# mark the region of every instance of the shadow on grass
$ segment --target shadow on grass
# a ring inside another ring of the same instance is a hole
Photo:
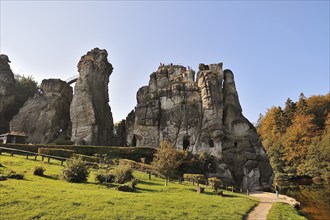
[[[51,176],[53,175],[38,175],[41,177],[54,180],[59,180],[59,176],[55,175]]]
[[[143,184],[153,186],[163,186],[164,184],[152,182],[151,181],[147,181],[141,180],[139,178],[138,182],[139,184]]]
[[[239,196],[227,194],[226,193],[225,191],[221,191],[223,192],[223,195],[221,196],[217,194],[219,193],[215,192],[211,192],[205,191],[202,193],[201,194],[212,196],[216,196],[230,198],[239,198]],[[187,189],[190,191],[198,193],[197,192],[197,190],[195,189]]]
[[[142,188],[136,187],[136,193],[151,192],[157,192],[157,190],[149,189]]]

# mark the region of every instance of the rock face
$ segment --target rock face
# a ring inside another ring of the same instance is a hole
[[[74,94],[70,109],[71,120],[72,124],[72,133],[71,140],[78,144],[101,145],[110,145],[113,138],[113,123],[112,114],[108,102],[109,102],[108,89],[109,77],[111,74],[113,69],[112,65],[108,62],[107,57],[108,55],[106,50],[102,50],[95,48],[82,57],[78,64],[79,77],[75,85]]]
[[[273,173],[268,159],[255,128],[243,115],[235,85],[233,73],[229,70],[222,70],[222,63],[206,65],[200,63],[196,81],[195,80],[195,73],[192,69],[177,65],[161,65],[158,70],[150,75],[149,85],[140,88],[137,94],[137,105],[134,112],[130,113],[126,120],[126,141],[129,146],[143,146],[158,147],[161,140],[168,140],[178,149],[188,150],[194,153],[205,152],[214,156],[216,166],[209,170],[209,176],[219,176],[228,183],[234,184],[239,188],[254,190],[270,189],[273,178]]]
[[[15,101],[15,92],[14,94],[15,84],[14,75],[10,68],[9,62],[10,63],[9,59],[7,55],[1,54],[0,57],[0,134],[7,132],[9,129],[9,119],[8,114]]]
[[[10,121],[10,128],[11,132],[18,133],[22,133],[28,136],[27,142],[32,143],[49,143],[55,140],[60,135],[70,130],[70,105],[72,98],[72,89],[66,82],[59,79],[48,79],[42,81],[41,90],[26,102],[20,110],[18,114]]]

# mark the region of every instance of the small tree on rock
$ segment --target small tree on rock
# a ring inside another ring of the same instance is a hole
[[[179,153],[177,150],[172,147],[170,143],[166,141],[162,141],[160,144],[160,149],[155,153],[153,162],[152,164],[157,171],[162,175],[164,176],[165,180],[165,186],[167,186],[168,181],[171,176],[175,173],[176,169],[180,166],[181,162]]]

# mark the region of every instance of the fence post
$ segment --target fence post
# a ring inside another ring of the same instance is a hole
[[[28,159],[28,154],[26,154],[26,159]]]
[[[48,163],[50,163],[50,157],[48,157]]]
[[[11,153],[12,158],[14,154],[12,150]]]

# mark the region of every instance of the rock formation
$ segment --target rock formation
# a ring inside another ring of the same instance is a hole
[[[0,57],[0,134],[7,132],[9,129],[9,120],[10,120],[8,115],[11,108],[14,104],[15,100],[15,84],[14,75],[10,68],[9,62],[10,63],[9,59],[7,55],[1,54]]]
[[[102,50],[95,48],[82,57],[78,64],[79,77],[75,85],[74,94],[70,109],[70,113],[72,125],[72,133],[71,140],[78,144],[101,145],[110,145],[113,137],[113,123],[112,114],[108,102],[109,102],[108,89],[109,77],[111,74],[113,69],[112,65],[108,62],[107,57],[108,55],[106,50]]]
[[[254,127],[243,115],[235,85],[233,73],[229,70],[222,70],[222,63],[206,65],[200,63],[196,81],[195,80],[195,73],[192,69],[177,65],[161,65],[158,70],[150,75],[149,85],[140,88],[137,94],[137,105],[134,111],[126,118],[126,130],[127,144],[131,146],[143,146],[158,147],[161,140],[169,140],[177,149],[189,150],[195,153],[205,152],[214,156],[216,166],[209,170],[209,176],[219,176],[228,183],[234,184],[238,187],[245,189],[255,190],[270,189],[273,178],[273,172],[258,135]]]
[[[10,131],[16,133],[22,133],[28,136],[27,142],[32,143],[49,143],[57,139],[61,135],[65,134],[70,128],[70,105],[72,98],[72,89],[66,82],[59,79],[48,79],[42,81],[41,88],[37,94],[27,100],[18,113],[10,122]]]

